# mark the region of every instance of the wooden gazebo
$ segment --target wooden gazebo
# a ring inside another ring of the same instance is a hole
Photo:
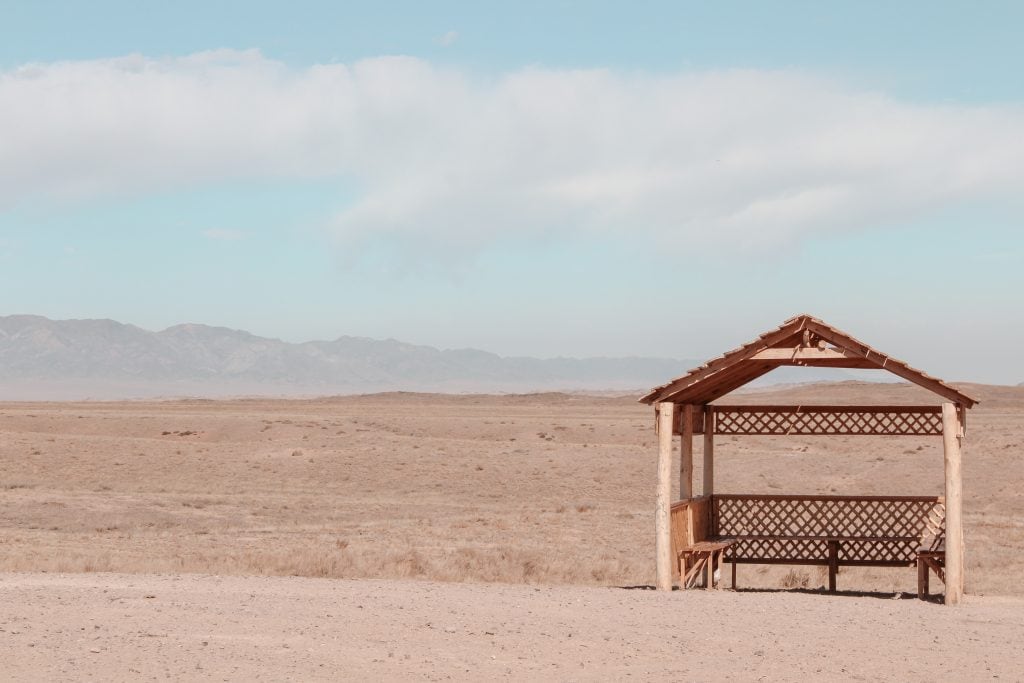
[[[732,564],[734,585],[736,564],[799,564],[828,566],[830,590],[834,590],[839,566],[918,566],[918,596],[925,595],[932,571],[945,581],[945,604],[957,604],[962,597],[964,581],[961,463],[966,411],[978,402],[949,385],[879,351],[810,315],[799,315],[749,343],[727,353],[646,394],[639,401],[655,405],[659,447],[656,517],[656,565],[658,589],[671,590],[675,571],[684,589],[701,580],[711,588],[723,562]],[[943,437],[945,496],[856,496],[716,494],[714,483],[714,435],[827,435],[938,436]],[[942,406],[796,406],[792,405],[736,406],[714,404],[718,399],[780,366],[800,366],[886,370],[941,397]],[[703,487],[699,497],[693,491],[693,436],[703,434]],[[672,502],[673,435],[681,435],[679,501]]]

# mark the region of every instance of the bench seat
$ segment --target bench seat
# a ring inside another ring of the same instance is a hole
[[[712,538],[696,542],[679,549],[678,555],[680,583],[683,588],[692,587],[700,575],[702,569],[706,570],[705,587],[710,588],[716,588],[715,576],[719,572],[725,551],[735,543],[735,539],[721,538]]]

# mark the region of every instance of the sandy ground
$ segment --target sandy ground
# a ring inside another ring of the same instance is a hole
[[[417,581],[340,580],[276,577],[0,574],[0,666],[7,681],[156,680],[491,680],[785,680],[1024,680],[1024,601],[1008,598],[971,598],[958,609],[912,600],[765,592],[695,591],[667,593],[609,588],[452,584]]]

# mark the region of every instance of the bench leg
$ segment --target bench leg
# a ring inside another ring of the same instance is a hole
[[[691,556],[687,564],[688,565],[686,574],[681,577],[681,588],[689,588],[693,587],[703,568],[704,558],[699,555]]]
[[[690,579],[693,579],[693,572],[697,562],[697,558],[693,556],[693,553],[685,553],[679,560],[679,588],[684,589],[689,588]]]
[[[919,556],[917,559],[918,573],[918,598],[924,600],[929,593],[929,579],[930,569],[925,559]]]
[[[737,588],[737,563],[733,561],[731,568],[731,588],[736,591]]]
[[[829,584],[829,592],[836,592],[836,577],[838,570],[838,555],[839,545],[838,541],[828,541],[828,562]]]

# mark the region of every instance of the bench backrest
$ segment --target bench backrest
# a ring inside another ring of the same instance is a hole
[[[942,497],[908,496],[812,496],[717,494],[712,497],[709,522],[712,535],[737,538],[727,557],[753,562],[817,562],[827,555],[828,539],[841,539],[844,564],[910,564],[915,561],[917,548],[924,542],[940,543],[944,533],[944,506]]]
[[[677,556],[681,549],[691,546],[695,543],[706,540],[713,535],[712,530],[712,499],[706,496],[676,502],[672,505],[670,515],[673,556]]]

